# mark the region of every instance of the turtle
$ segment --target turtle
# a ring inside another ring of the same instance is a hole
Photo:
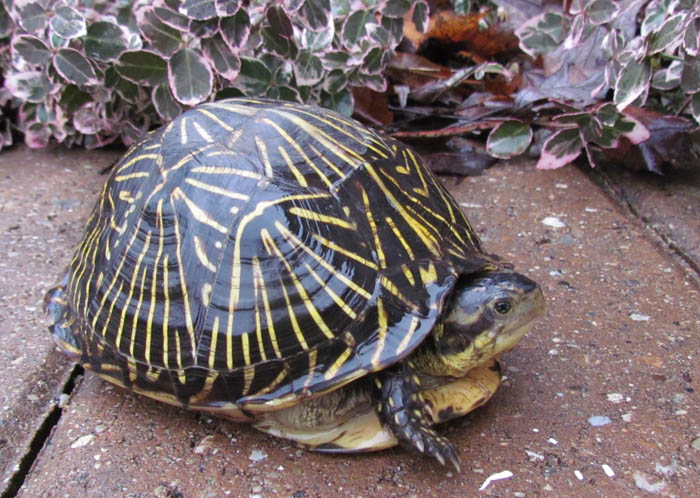
[[[363,452],[399,445],[459,468],[458,448],[432,426],[473,410],[491,397],[501,381],[498,357],[515,346],[542,313],[545,301],[540,286],[485,250],[461,208],[416,152],[402,143],[335,112],[303,104],[248,98],[235,98],[206,103],[186,111],[166,125],[145,135],[113,166],[62,280],[45,295],[51,335],[60,350],[107,381],[160,401],[242,422],[314,450],[328,452]]]

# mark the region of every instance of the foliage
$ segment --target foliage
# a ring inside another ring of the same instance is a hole
[[[670,115],[689,115],[700,124],[700,4],[695,0],[572,0],[569,14],[554,12],[541,13],[524,22],[516,32],[522,50],[533,57],[542,57],[547,76],[515,97],[520,106],[533,105],[544,98],[554,105],[560,114],[550,121],[555,130],[544,145],[537,167],[544,168],[559,167],[586,151],[590,163],[594,165],[589,148],[590,144],[605,148],[615,148],[623,136],[634,144],[647,139],[649,134],[640,123],[624,113],[628,106],[649,108]],[[533,131],[526,125],[492,129],[487,151],[498,157],[511,157],[522,152],[522,141],[529,142]],[[612,92],[613,106],[594,103],[606,98],[607,92]],[[511,0],[493,0],[500,6],[513,8]],[[496,150],[492,144],[500,144]]]
[[[188,107],[223,96],[244,95],[317,103],[349,114],[354,106],[350,88],[360,86],[384,92],[387,85],[382,72],[402,36],[403,16],[416,3],[417,24],[424,26],[427,9],[423,0],[364,0],[360,7],[350,0],[297,0],[240,2],[235,0],[32,0],[26,1],[0,0],[0,68],[5,78],[0,93],[0,106],[11,107],[16,116],[15,125],[24,135],[27,145],[43,148],[52,139],[70,145],[101,146],[120,138],[127,145],[157,124],[169,120]],[[0,147],[8,144],[9,123],[0,113]]]

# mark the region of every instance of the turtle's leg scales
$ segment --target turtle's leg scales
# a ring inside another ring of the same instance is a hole
[[[435,458],[443,465],[447,462],[451,462],[459,473],[460,469],[456,448],[448,439],[440,435],[430,427],[432,421],[425,412],[425,406],[420,393],[419,381],[409,366],[402,369],[379,372],[374,378],[375,398],[377,402],[376,409],[381,423],[386,427],[391,430],[401,446]]]

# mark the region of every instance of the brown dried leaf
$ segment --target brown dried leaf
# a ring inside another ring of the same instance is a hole
[[[364,87],[353,87],[351,89],[355,104],[353,113],[354,117],[364,122],[377,126],[387,125],[393,122],[394,115],[388,108],[388,98],[386,93],[379,93]]]

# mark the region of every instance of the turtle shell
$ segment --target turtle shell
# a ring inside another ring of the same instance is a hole
[[[62,348],[108,380],[169,403],[214,411],[236,418],[236,414],[280,408],[333,389],[404,359],[432,330],[458,277],[493,266],[459,207],[412,149],[333,112],[309,106],[260,100],[230,99],[207,104],[186,112],[165,127],[149,134],[113,167],[62,284],[48,296],[55,340]]]

